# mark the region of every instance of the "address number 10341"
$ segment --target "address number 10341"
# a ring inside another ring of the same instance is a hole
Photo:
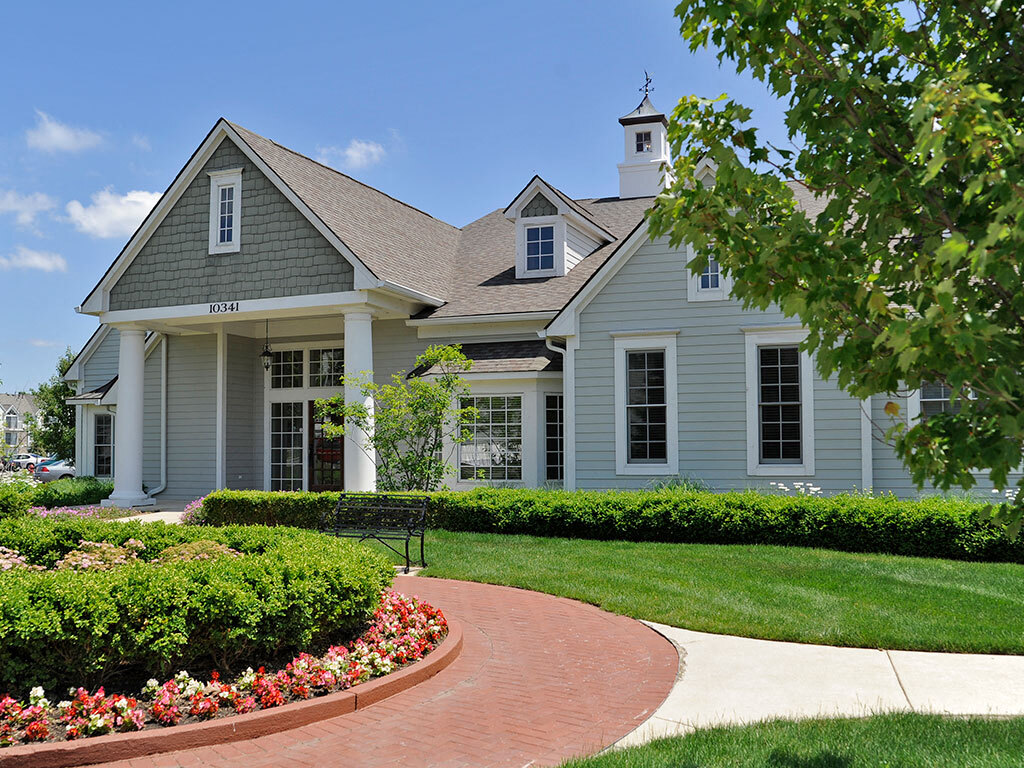
[[[227,302],[211,303],[209,306],[209,314],[230,313],[239,311],[239,302]]]

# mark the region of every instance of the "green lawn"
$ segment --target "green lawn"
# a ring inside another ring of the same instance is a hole
[[[432,531],[427,533],[428,568],[423,575],[510,585],[582,600],[619,614],[697,630],[760,638],[879,648],[1024,654],[1024,565],[979,563],[779,547],[610,542]]]
[[[901,714],[874,717],[860,720],[818,720],[798,722],[780,721],[749,726],[703,730],[686,737],[664,739],[641,747],[613,752],[564,764],[564,768],[751,768],[1017,768],[1024,763],[1024,719],[1002,720],[961,720],[930,716]]]

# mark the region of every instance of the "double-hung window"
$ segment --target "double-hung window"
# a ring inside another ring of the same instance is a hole
[[[702,270],[689,269],[688,292],[687,298],[689,302],[706,301],[718,301],[727,299],[731,291],[731,279],[723,273],[721,264],[713,254],[709,254]],[[696,251],[689,244],[686,248],[687,265],[696,257]]]
[[[18,429],[18,424],[19,418],[17,413],[13,413],[6,416],[6,429]]]
[[[210,195],[210,216],[209,249],[210,254],[237,252],[240,248],[242,189],[241,181],[242,173],[241,169],[208,172],[211,184]]]
[[[636,143],[636,153],[648,153],[652,151],[652,133],[649,131],[639,131],[635,133]]]
[[[622,475],[656,475],[675,474],[678,469],[678,438],[676,350],[677,340],[675,331],[613,333],[615,362],[616,473]]]
[[[747,445],[748,475],[789,476],[814,475],[813,385],[810,356],[800,349],[800,342],[807,336],[804,330],[762,330],[755,327],[744,329],[746,336]]]
[[[939,413],[945,413],[958,414],[961,409],[961,401],[952,402],[953,390],[945,384],[940,382],[922,382],[919,395],[920,401],[920,414],[923,419]]]
[[[95,414],[94,423],[94,463],[93,472],[96,477],[109,477],[113,475],[114,450],[114,436],[113,415],[108,413]]]
[[[545,271],[554,270],[554,225],[543,225],[541,226],[528,226],[525,231],[526,237],[526,268],[527,272]]]

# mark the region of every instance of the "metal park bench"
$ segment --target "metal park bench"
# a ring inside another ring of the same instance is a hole
[[[318,531],[333,536],[377,541],[400,556],[404,553],[392,545],[390,541],[404,541],[405,573],[409,572],[411,563],[409,549],[410,539],[418,537],[420,541],[420,565],[425,567],[424,538],[428,497],[405,494],[342,492],[334,509],[323,514]]]

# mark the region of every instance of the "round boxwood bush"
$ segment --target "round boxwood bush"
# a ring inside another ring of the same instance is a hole
[[[50,569],[83,541],[122,545],[132,538],[145,545],[136,559],[107,571],[35,570],[19,566],[0,573],[0,693],[25,694],[34,685],[60,691],[69,686],[132,683],[152,675],[162,679],[182,668],[215,668],[231,672],[354,638],[369,620],[394,572],[387,559],[357,544],[298,529],[237,526],[218,528],[25,517],[0,521],[0,547],[17,550],[28,564]],[[155,562],[164,550],[197,541],[212,541],[238,551],[241,555]]]

